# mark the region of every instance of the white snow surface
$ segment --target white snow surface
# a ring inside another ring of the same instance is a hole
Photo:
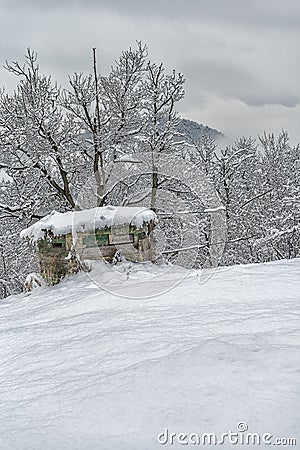
[[[7,174],[5,170],[4,169],[0,169],[0,182],[8,183],[12,183],[13,182],[13,178]]]
[[[204,212],[216,212],[221,210],[225,210],[225,208],[223,205],[215,208],[210,208],[204,209]]]
[[[298,438],[298,446],[284,448],[299,448],[299,389],[300,379],[299,356],[300,331],[299,327],[300,259],[270,263],[219,268],[202,282],[198,272],[192,271],[184,277],[182,269],[176,267],[166,271],[164,267],[131,264],[120,273],[100,262],[90,274],[81,273],[70,277],[55,287],[43,287],[32,293],[9,297],[0,303],[1,340],[0,355],[0,450],[153,450],[161,448],[211,448],[207,446],[159,444],[157,436],[167,428],[170,433],[214,433],[220,435],[236,428],[238,422],[247,422],[248,432],[272,434],[274,438]],[[161,285],[161,292],[170,280],[179,283],[173,288],[149,298],[137,298],[137,292],[150,295]],[[228,443],[216,446],[223,449],[267,448],[271,446],[235,445]]]
[[[71,233],[74,235],[78,232],[91,231],[97,228],[102,228],[127,224],[131,224],[139,228],[145,223],[152,221],[157,222],[157,216],[153,211],[143,207],[119,207],[110,205],[103,207],[99,207],[81,211],[73,211],[62,213],[54,211],[29,227],[21,231],[21,238],[28,238],[32,241],[36,241],[44,238],[44,230],[50,230],[55,236],[64,235]]]

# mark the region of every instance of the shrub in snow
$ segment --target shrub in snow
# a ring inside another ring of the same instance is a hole
[[[24,288],[25,292],[29,292],[41,287],[41,286],[45,285],[45,282],[40,274],[34,272],[29,274],[28,274],[25,280],[24,284]]]

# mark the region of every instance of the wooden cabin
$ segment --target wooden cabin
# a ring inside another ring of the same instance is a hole
[[[95,208],[89,210],[61,213],[55,211],[21,232],[21,237],[30,239],[35,244],[37,261],[41,275],[50,284],[56,284],[67,275],[78,272],[86,260],[104,260],[110,262],[114,260],[117,252],[128,260],[136,262],[154,261],[154,253],[152,232],[157,220],[155,213],[147,208],[140,208],[107,206]]]

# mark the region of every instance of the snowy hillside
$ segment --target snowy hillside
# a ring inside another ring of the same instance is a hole
[[[132,271],[129,275],[116,273],[102,267],[101,274],[78,274],[51,288],[7,298],[0,303],[1,338],[0,359],[0,450],[106,450],[149,450],[163,448],[195,448],[195,445],[163,444],[166,433],[193,433],[214,433],[220,438],[222,433],[240,430],[239,439],[243,435],[241,422],[247,423],[249,433],[270,433],[272,444],[278,438],[299,438],[299,388],[300,380],[299,357],[300,330],[299,325],[300,259],[279,262],[220,268],[204,283],[199,273],[192,272],[183,279],[180,268],[162,273],[160,268],[150,272],[148,264]],[[227,442],[219,448],[263,448],[267,446],[234,445]],[[136,298],[162,291],[166,292],[149,298]]]
[[[216,140],[217,140],[225,136],[221,132],[206,125],[200,124],[197,122],[186,119],[181,119],[181,120],[176,129],[185,136],[189,140],[195,141],[199,140],[203,136],[208,136]]]

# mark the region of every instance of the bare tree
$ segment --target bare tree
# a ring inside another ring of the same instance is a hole
[[[147,55],[147,47],[137,41],[137,49],[124,51],[107,77],[98,75],[96,60],[96,49],[93,49],[93,74],[89,75],[75,73],[69,80],[71,89],[62,91],[61,104],[81,122],[81,132],[87,136],[85,143],[85,153],[93,168],[93,173],[96,185],[97,206],[104,204],[107,193],[107,184],[110,172],[109,166],[118,156],[118,152],[124,152],[124,146],[132,144],[133,139],[142,129],[142,121],[141,117],[143,107],[142,103],[144,95],[142,89],[142,82],[145,59]]]
[[[143,138],[145,151],[151,151],[152,157],[152,179],[150,208],[155,210],[157,191],[159,185],[158,174],[159,156],[160,154],[172,151],[178,142],[174,137],[179,134],[176,131],[176,125],[178,124],[179,118],[174,108],[175,103],[181,100],[184,96],[184,91],[183,87],[185,80],[181,73],[176,74],[175,69],[170,76],[166,74],[163,64],[158,65],[155,63],[148,63],[144,88],[146,95],[145,110],[146,114],[145,118],[146,124]]]
[[[71,185],[77,175],[72,166],[72,153],[71,148],[74,144],[74,137],[77,131],[77,125],[72,116],[63,114],[61,107],[56,103],[60,93],[60,88],[54,83],[52,83],[51,78],[40,74],[36,53],[28,49],[23,67],[18,62],[6,63],[6,69],[21,79],[12,97],[2,92],[0,98],[0,106],[1,116],[0,120],[1,130],[1,143],[14,161],[18,163],[18,170],[30,167],[37,170],[61,199],[73,208],[77,207],[71,190]]]

